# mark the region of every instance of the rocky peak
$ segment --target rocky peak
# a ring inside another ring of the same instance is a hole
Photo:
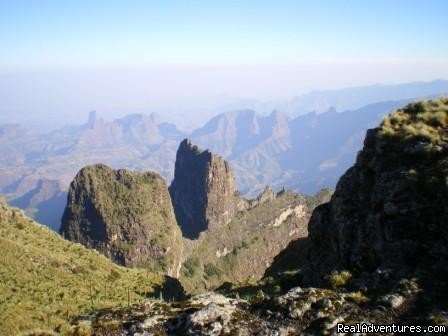
[[[189,238],[197,238],[200,232],[224,225],[229,222],[237,211],[239,199],[236,192],[234,175],[227,161],[207,150],[202,150],[192,144],[190,140],[186,139],[181,142],[177,152],[175,168],[174,179],[169,189],[171,196],[177,221],[181,228],[184,235]]]
[[[94,125],[97,120],[97,112],[95,111],[91,111],[89,114],[88,119],[87,126],[89,129],[93,128]]]
[[[438,100],[413,103],[402,109],[397,110],[386,118],[379,127],[368,131],[364,143],[364,147],[358,155],[356,162],[340,179],[330,202],[320,206],[315,210],[309,224],[309,229],[312,246],[308,262],[310,269],[309,275],[318,280],[335,269],[347,269],[357,272],[372,272],[376,269],[384,269],[393,270],[392,274],[397,277],[417,274],[421,277],[432,278],[431,283],[448,273],[448,231],[447,226],[448,212],[444,206],[448,200],[448,168],[447,164],[448,150],[447,128],[448,124],[448,99],[443,98]]]
[[[163,272],[175,277],[179,265],[181,252],[181,236],[180,231],[176,223],[167,188],[164,181],[158,174],[150,172],[142,173],[132,172],[124,169],[114,170],[105,165],[99,164],[86,167],[80,170],[72,182],[70,186],[66,208],[62,219],[61,234],[66,238],[97,250],[121,265],[148,268],[158,272]]]

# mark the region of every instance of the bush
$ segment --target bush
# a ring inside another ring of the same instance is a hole
[[[190,258],[185,261],[183,265],[183,272],[187,278],[188,277],[191,278],[196,274],[199,267],[200,266],[199,261],[198,259],[194,258]]]
[[[204,275],[208,278],[212,277],[213,276],[218,276],[221,274],[221,270],[215,265],[211,263],[208,263],[204,265]]]
[[[346,286],[352,277],[352,273],[346,270],[342,270],[344,271],[333,271],[329,277],[328,278],[330,286],[335,289],[338,288]]]

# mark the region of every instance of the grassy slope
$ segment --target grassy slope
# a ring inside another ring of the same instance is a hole
[[[145,271],[120,267],[95,251],[87,249],[82,246],[64,240],[54,232],[24,216],[20,210],[8,207],[1,198],[0,201],[0,335],[13,335],[36,329],[52,330],[59,326],[62,330],[67,329],[67,319],[92,309],[128,304],[128,288],[129,288],[131,303],[142,300],[145,293],[151,293],[154,285],[161,283],[161,278]]]

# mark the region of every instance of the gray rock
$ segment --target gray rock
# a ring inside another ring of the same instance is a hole
[[[403,296],[396,294],[390,294],[383,296],[378,299],[379,303],[383,304],[391,308],[397,309],[398,308],[405,302],[405,298]]]

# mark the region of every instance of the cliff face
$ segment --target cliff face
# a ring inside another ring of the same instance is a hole
[[[62,219],[61,234],[66,238],[97,250],[121,265],[146,268],[176,276],[181,254],[181,236],[180,231],[176,223],[167,188],[163,179],[157,174],[148,172],[144,173],[131,172],[123,169],[115,171],[104,165],[94,165],[83,168],[76,176],[70,186],[67,205]]]
[[[330,202],[320,206],[314,212],[309,224],[311,251],[307,262],[309,267],[308,275],[318,280],[324,275],[335,269],[348,269],[359,273],[379,269],[392,269],[397,277],[417,273],[421,276],[435,274],[437,278],[446,277],[448,270],[448,209],[445,205],[448,200],[448,98],[431,101],[414,103],[389,115],[378,128],[369,130],[365,139],[364,147],[358,155],[355,165],[343,175]]]
[[[236,192],[234,176],[228,163],[220,157],[211,153],[207,150],[203,151],[192,145],[186,138],[180,145],[176,155],[176,159],[174,179],[169,189],[177,221],[180,226],[185,237],[196,239],[202,231],[214,229],[228,223],[235,214],[241,201]]]

